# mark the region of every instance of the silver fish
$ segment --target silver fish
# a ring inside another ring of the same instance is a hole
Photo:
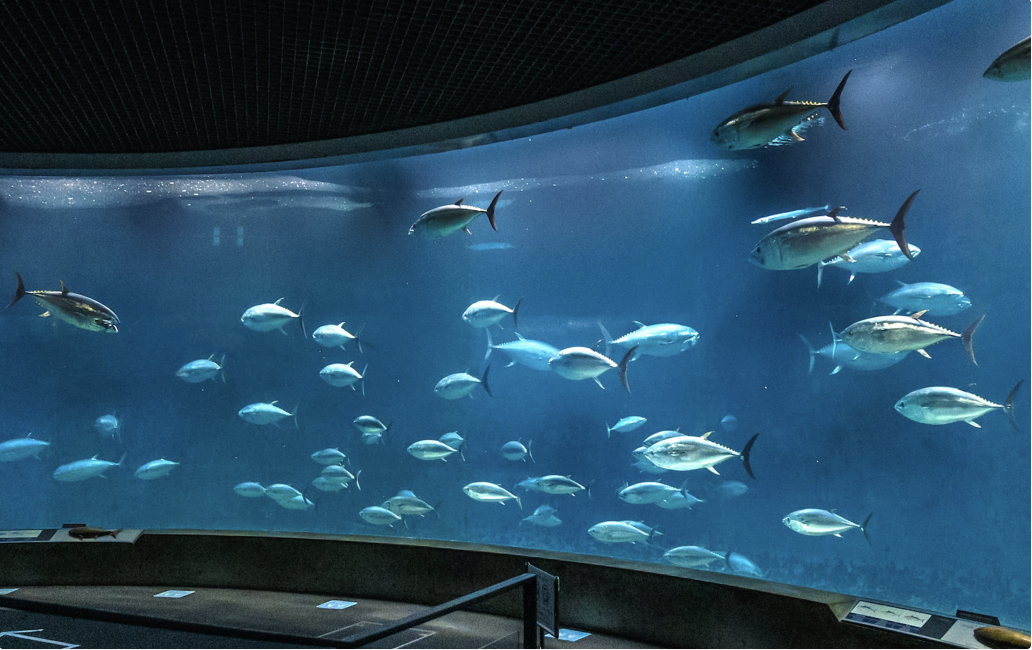
[[[145,480],[151,480],[166,476],[173,470],[180,465],[180,463],[163,459],[151,461],[138,468],[134,474],[138,478]]]
[[[385,525],[392,526],[398,522],[403,521],[401,516],[381,506],[373,506],[365,508],[358,513],[361,517],[370,524],[379,525]]]
[[[737,457],[742,459],[746,470],[750,477],[755,478],[751,469],[750,458],[751,450],[759,434],[755,434],[747,443],[741,453],[708,440],[708,437],[714,432],[708,432],[700,436],[681,436],[661,441],[647,448],[644,453],[645,457],[655,465],[677,471],[686,471],[704,468],[719,475],[714,466],[730,458]]]
[[[39,454],[49,447],[51,443],[31,438],[32,433],[30,433],[24,438],[8,440],[0,443],[0,462],[6,462],[20,460],[31,456],[40,459]]]
[[[987,70],[983,73],[983,77],[992,80],[1010,82],[1030,80],[1030,60],[1032,60],[1030,42],[1032,37],[1028,37],[1010,48],[994,60]]]
[[[908,245],[912,257],[908,259],[894,240],[878,239],[862,243],[850,249],[844,254],[826,261],[817,262],[818,273],[816,286],[821,287],[823,268],[830,266],[844,269],[850,272],[850,276],[846,284],[850,284],[858,273],[881,273],[891,271],[901,267],[920,254],[921,250],[917,246]]]
[[[607,423],[607,438],[611,436],[611,432],[616,431],[622,433],[631,432],[642,426],[647,422],[646,418],[639,416],[629,416],[620,419],[616,424],[611,427],[609,427]]]
[[[568,494],[572,496],[576,493],[587,488],[566,476],[556,475],[541,476],[543,477],[528,478],[518,483],[516,487],[522,488],[555,495]]]
[[[521,297],[512,309],[500,303],[496,302],[498,297],[492,300],[483,300],[475,302],[468,307],[462,315],[462,319],[474,328],[486,328],[497,323],[507,315],[513,315],[514,327],[518,329],[518,311],[522,301]]]
[[[519,441],[509,441],[501,447],[501,455],[508,460],[516,461],[521,460],[525,461],[528,456],[532,462],[536,462],[531,451],[532,441],[529,441],[526,447]]]
[[[126,455],[124,453],[118,463],[100,460],[95,456],[91,458],[72,462],[58,467],[53,473],[53,478],[58,481],[67,482],[76,482],[99,476],[103,477],[103,473],[111,467],[123,467]]]
[[[716,562],[725,563],[725,556],[720,554],[698,546],[681,546],[673,548],[664,553],[664,559],[676,565],[684,568],[703,569]]]
[[[809,359],[808,374],[812,373],[815,363],[816,357],[820,356],[831,360],[835,365],[833,369],[829,374],[835,375],[844,368],[865,371],[872,371],[890,367],[898,363],[909,354],[909,350],[892,353],[873,353],[856,350],[842,340],[840,336],[829,323],[833,339],[832,343],[816,350],[802,334],[798,335],[808,349]]]
[[[250,307],[245,311],[240,320],[247,328],[254,331],[263,332],[278,330],[286,336],[286,332],[282,328],[294,319],[298,320],[304,336],[307,337],[304,326],[303,315],[305,307],[304,302],[297,313],[279,305],[283,297],[273,303],[267,303]]]
[[[472,206],[462,206],[463,198],[453,204],[432,209],[422,214],[410,228],[408,235],[417,234],[426,239],[438,239],[444,237],[460,230],[468,230],[468,224],[481,215],[486,214],[493,230],[497,231],[494,214],[495,208],[502,191],[498,191],[486,210]]]
[[[220,377],[225,384],[224,367],[225,354],[218,363],[213,361],[214,354],[207,359],[202,359],[189,362],[180,368],[175,374],[179,378],[189,383],[199,383],[210,379],[215,380],[216,376]]]
[[[789,529],[801,534],[811,536],[819,536],[832,535],[841,538],[841,533],[852,529],[860,529],[870,545],[870,539],[867,533],[867,526],[872,516],[870,513],[862,524],[857,524],[836,514],[832,511],[820,509],[801,509],[793,512],[784,517],[782,521]]]
[[[507,367],[517,364],[523,365],[535,370],[550,371],[549,361],[554,357],[559,354],[560,350],[544,342],[526,339],[516,331],[517,340],[498,344],[493,343],[489,328],[487,332],[488,348],[485,358],[485,362],[493,350],[498,350],[506,354],[511,360]]]
[[[273,424],[277,424],[279,420],[290,417],[294,419],[295,427],[297,427],[297,410],[296,406],[293,413],[289,413],[276,405],[278,399],[270,403],[256,403],[248,405],[241,409],[238,413],[239,417],[247,422],[260,425]]]
[[[422,516],[426,513],[431,511],[436,512],[438,508],[417,497],[411,491],[403,490],[393,497],[384,502],[381,506],[401,516]]]
[[[446,457],[454,453],[460,453],[460,458],[463,455],[457,450],[437,440],[420,440],[408,446],[407,451],[417,459],[430,461],[439,459],[446,463]]]
[[[434,387],[435,394],[439,397],[450,400],[460,399],[467,396],[472,397],[471,393],[476,386],[481,385],[489,396],[493,396],[487,380],[490,366],[488,364],[480,380],[466,373],[455,373],[442,378]]]
[[[904,416],[916,422],[933,425],[942,425],[957,422],[966,422],[977,429],[981,426],[974,419],[996,409],[1002,409],[1016,430],[1013,401],[1024,380],[1018,382],[1007,397],[1003,405],[997,404],[973,394],[956,388],[946,387],[928,387],[911,392],[895,403],[895,409]]]
[[[40,317],[53,316],[76,327],[90,331],[117,333],[120,321],[118,317],[111,309],[91,298],[75,293],[70,292],[62,281],[60,291],[26,291],[21,276],[16,272],[18,283],[15,296],[7,307],[11,307],[26,295],[30,296],[41,306],[47,309]]]
[[[639,321],[633,321],[639,328],[614,340],[604,326],[599,322],[605,344],[608,357],[610,345],[616,345],[625,349],[636,348],[635,355],[631,358],[632,362],[642,355],[647,355],[661,357],[668,357],[688,350],[698,342],[699,333],[691,327],[677,324],[659,324],[647,326]]]
[[[233,488],[236,493],[242,496],[252,498],[260,497],[265,495],[265,488],[258,483],[254,482],[243,482],[238,484]]]
[[[909,196],[890,223],[881,222],[838,215],[839,207],[832,211],[826,216],[811,217],[791,223],[776,229],[761,240],[750,254],[749,262],[769,270],[795,270],[802,269],[843,254],[881,228],[888,228],[893,235],[900,249],[909,259],[913,258],[904,236],[905,217],[919,190]]]
[[[774,221],[789,220],[806,217],[827,214],[832,207],[829,205],[807,208],[771,215],[757,219],[751,222],[752,225],[757,225],[769,223]]]
[[[817,115],[822,108],[827,108],[842,130],[847,130],[840,109],[841,93],[850,75],[850,71],[845,75],[827,103],[785,101],[790,89],[781,94],[773,103],[753,105],[732,115],[719,124],[712,134],[711,139],[716,145],[729,150],[743,150],[804,141],[799,134],[800,126]]]
[[[621,382],[626,390],[630,392],[627,376],[627,364],[635,356],[636,348],[629,350],[618,364],[607,357],[588,348],[582,347],[571,347],[562,350],[548,362],[551,369],[564,378],[571,380],[593,379],[600,388],[605,388],[597,377],[607,371],[614,368],[618,369]]]
[[[841,338],[854,349],[864,352],[887,354],[908,350],[915,350],[924,357],[931,358],[924,348],[949,338],[960,338],[973,364],[977,365],[972,346],[973,334],[984,319],[984,315],[971,324],[963,334],[959,334],[937,325],[921,320],[923,311],[910,316],[894,315],[869,318],[854,323],[841,332]]]
[[[931,282],[923,282],[907,284],[897,281],[900,286],[896,289],[879,298],[879,301],[894,307],[897,313],[902,312],[913,313],[922,311],[927,315],[941,316],[954,315],[972,307],[971,301],[961,290],[949,285]]]
[[[521,501],[519,497],[500,486],[489,482],[475,482],[467,485],[462,488],[465,493],[471,498],[478,501],[489,502],[496,502],[503,505],[505,501],[512,500],[516,501],[520,509],[522,509]]]
[[[605,543],[638,543],[651,541],[652,536],[638,528],[622,521],[606,521],[595,525],[589,528],[587,532],[593,537],[598,540]]]

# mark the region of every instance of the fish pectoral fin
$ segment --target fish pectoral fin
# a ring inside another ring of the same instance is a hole
[[[516,365],[516,361],[512,361],[505,366],[507,368]]]
[[[795,142],[803,142],[804,140],[798,132],[797,133],[794,129],[789,131],[788,136]]]
[[[842,535],[838,533],[835,533],[832,535],[838,538],[842,538]]]
[[[828,374],[832,375],[836,374],[842,370],[842,366],[838,365]]]
[[[978,428],[980,429],[981,427],[978,423],[972,420],[968,420],[967,423],[973,427]]]
[[[593,379],[598,386],[602,389],[605,390],[605,388],[597,376],[593,378]]]
[[[714,474],[719,476],[720,475],[718,471],[712,466],[711,466],[707,468],[707,469]]]
[[[45,311],[45,312],[39,315],[39,317],[44,318],[51,316],[51,314],[49,311]]]
[[[917,352],[922,356],[928,359],[931,359],[931,356],[923,349],[918,349]]]
[[[472,235],[472,233],[467,226],[463,230],[468,234]]]

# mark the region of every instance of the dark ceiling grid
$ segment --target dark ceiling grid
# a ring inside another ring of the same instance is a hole
[[[157,153],[296,143],[378,133],[445,122],[521,106],[589,88],[660,66],[753,32],[822,3],[818,0],[406,0],[0,0],[0,153]]]

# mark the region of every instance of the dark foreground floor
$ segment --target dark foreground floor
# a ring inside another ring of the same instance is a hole
[[[422,606],[366,599],[339,597],[335,601],[356,603],[343,609],[318,607],[334,599],[321,595],[226,589],[199,589],[181,598],[154,597],[167,587],[77,586],[23,587],[9,595],[14,598],[89,607],[108,611],[132,613],[206,624],[230,626],[338,640],[428,609]],[[0,608],[0,648],[257,648],[290,647],[251,640],[126,625]],[[479,613],[456,612],[367,646],[374,648],[519,648],[521,621]],[[546,639],[547,648],[644,648],[648,646],[621,638],[592,634],[574,642]]]

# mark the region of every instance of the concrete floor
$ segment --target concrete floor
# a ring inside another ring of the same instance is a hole
[[[423,606],[376,600],[308,594],[229,589],[198,589],[183,598],[158,598],[154,596],[169,589],[190,590],[185,586],[130,587],[126,586],[49,586],[20,588],[9,597],[40,602],[69,604],[113,612],[130,613],[204,624],[236,627],[339,640],[428,609]],[[0,608],[0,648],[60,648],[64,647],[143,648],[250,648],[297,647],[251,640],[142,627]],[[498,616],[466,612],[455,612],[367,646],[373,648],[520,648],[521,621]],[[654,647],[611,636],[592,634],[573,643],[546,638],[546,648],[639,648]],[[357,603],[344,609],[326,609],[317,606],[332,600]]]

